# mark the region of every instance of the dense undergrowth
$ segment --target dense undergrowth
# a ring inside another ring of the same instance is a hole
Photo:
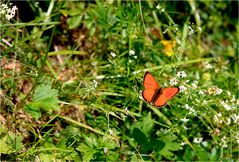
[[[239,134],[238,129],[239,118],[238,111],[238,28],[237,1],[119,1],[71,1],[52,1],[37,2],[7,1],[0,2],[1,28],[0,46],[1,50],[0,62],[1,68],[0,104],[0,149],[2,161],[22,160],[27,161],[71,160],[80,161],[115,161],[121,160],[144,161],[148,160],[213,161],[224,160],[232,161],[238,159]],[[146,71],[151,72],[162,87],[176,86],[180,88],[180,92],[163,108],[157,108],[145,102],[141,96],[143,76]]]

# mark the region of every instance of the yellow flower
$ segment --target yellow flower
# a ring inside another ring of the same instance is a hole
[[[176,45],[176,41],[174,40],[162,40],[161,42],[164,46],[163,52],[168,56],[170,56],[168,57],[172,56],[174,51],[173,50],[173,49]]]

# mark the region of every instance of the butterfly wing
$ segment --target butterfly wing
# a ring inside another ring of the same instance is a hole
[[[144,76],[143,83],[145,89],[143,90],[142,95],[145,101],[150,102],[152,101],[156,93],[159,88],[159,86],[157,82],[154,77],[153,77],[151,73],[147,72],[146,72]]]
[[[168,100],[170,100],[178,93],[180,89],[176,87],[170,87],[168,88],[161,88],[161,90],[158,95],[158,96],[154,102],[153,105],[157,107],[162,107],[166,105]]]

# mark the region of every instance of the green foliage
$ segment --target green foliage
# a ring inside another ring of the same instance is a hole
[[[0,23],[1,32],[0,47],[1,51],[0,62],[1,69],[0,74],[0,125],[0,149],[2,161],[135,161],[232,161],[238,158],[238,151],[239,135],[237,130],[239,121],[238,110],[238,64],[237,37],[238,29],[237,1],[197,1],[193,0],[164,2],[158,1],[109,1],[44,1],[12,2],[4,1],[0,3],[0,15],[3,19]],[[143,89],[142,81],[145,71],[150,71],[159,82],[160,87],[169,87],[176,86],[180,88],[180,92],[162,108],[154,108],[149,104],[143,101],[141,93]],[[18,6],[18,12],[14,6]]]
[[[174,141],[177,139],[177,136],[170,134],[165,134],[167,135],[162,135],[162,137],[158,138],[164,143],[164,147],[160,150],[156,152],[159,156],[163,156],[167,159],[172,160],[175,158],[174,155],[175,154],[171,151],[177,151],[183,148],[179,145],[181,144]]]
[[[98,139],[90,137],[86,137],[85,139],[85,143],[81,143],[77,148],[77,150],[81,152],[83,156],[82,155],[82,160],[85,161],[89,161],[93,160],[98,161],[113,161],[118,159],[119,157],[118,153],[113,151],[116,147],[114,141],[109,141],[109,139],[102,137],[104,138],[98,138]]]
[[[59,105],[59,101],[57,97],[58,95],[58,91],[54,89],[53,88],[52,90],[50,85],[41,85],[37,87],[33,96],[33,101],[25,105],[25,111],[31,115],[36,119],[40,119],[38,118],[41,117],[41,109],[45,110],[47,112],[52,113],[53,110],[58,110],[58,112],[60,108]]]

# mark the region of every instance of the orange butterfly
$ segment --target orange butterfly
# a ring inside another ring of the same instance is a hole
[[[157,82],[154,77],[153,77],[151,73],[147,72],[146,72],[144,76],[143,83],[145,89],[142,91],[142,95],[145,101],[152,104],[157,107],[162,107],[166,105],[167,103],[167,101],[171,100],[179,91],[180,89],[176,87],[160,88],[159,84]]]

